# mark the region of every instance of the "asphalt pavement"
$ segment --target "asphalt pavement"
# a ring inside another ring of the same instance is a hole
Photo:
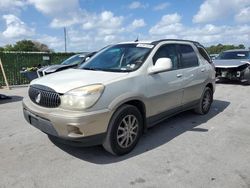
[[[216,188],[250,188],[250,86],[232,83],[234,84],[218,84],[216,90],[210,113],[204,116],[197,115],[190,111],[182,113],[163,122],[150,129],[143,136],[135,149],[130,153],[121,157],[115,157],[108,153],[100,146],[85,148],[78,148],[60,144],[51,139],[47,135],[32,127],[24,120],[22,112],[22,99],[27,96],[27,87],[15,88],[11,90],[0,89],[1,94],[12,96],[12,100],[0,100],[0,188],[40,187],[79,188],[89,187],[93,188],[144,187],[148,188],[153,187],[176,187],[205,188],[209,187]]]

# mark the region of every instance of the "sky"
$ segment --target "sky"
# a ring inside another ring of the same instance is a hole
[[[66,27],[67,47],[67,51],[72,52],[95,51],[107,45],[125,41],[144,40],[156,40],[168,38],[175,39],[184,39],[195,40],[206,46],[221,44],[243,44],[247,47],[250,47],[250,0],[153,0],[149,1],[117,0],[0,0],[0,46],[4,46],[7,44],[13,44],[22,39],[35,40],[48,45],[52,49],[58,52],[64,51],[64,33],[63,28]]]

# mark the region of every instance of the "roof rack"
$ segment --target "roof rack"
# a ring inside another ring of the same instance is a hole
[[[154,41],[150,44],[156,45],[161,42],[168,41],[173,41],[188,42],[193,43],[196,47],[200,47],[205,48],[203,45],[196,41],[181,39],[162,39],[160,40]]]
[[[178,39],[163,39],[155,41],[154,41],[151,43],[155,45],[161,42],[168,41],[176,41],[189,42],[196,44],[199,44],[199,42],[190,40]]]

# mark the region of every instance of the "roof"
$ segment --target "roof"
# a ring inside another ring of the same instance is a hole
[[[143,41],[139,41],[141,40],[136,41],[124,42],[118,44],[132,44],[130,43],[134,44],[132,43],[137,44],[142,43],[147,44],[151,44],[156,45],[160,43],[160,42],[169,41],[185,42],[189,42],[193,43],[197,45],[199,45],[201,44],[195,41],[190,40],[176,39],[159,39],[161,40]]]
[[[154,41],[130,41],[126,42],[122,42],[118,44],[140,44],[141,43],[146,44],[150,44]]]
[[[153,41],[152,44],[156,44],[155,45],[161,42],[167,41],[171,41],[184,42],[190,42],[196,44],[200,44],[198,42],[190,40],[178,39],[160,39],[162,40]]]

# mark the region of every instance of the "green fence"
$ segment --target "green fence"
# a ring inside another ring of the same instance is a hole
[[[9,85],[20,85],[27,84],[30,82],[24,76],[19,73],[23,69],[21,68],[32,67],[37,67],[39,64],[43,66],[53,64],[57,64],[61,63],[61,62],[74,54],[75,53],[48,53],[30,52],[32,53],[26,52],[0,52],[0,56],[6,75]],[[4,86],[5,84],[2,73],[2,71],[0,71],[0,86]]]

